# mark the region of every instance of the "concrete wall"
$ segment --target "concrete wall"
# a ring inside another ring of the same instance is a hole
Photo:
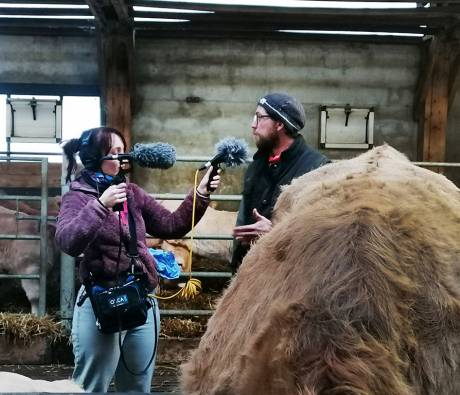
[[[134,103],[133,129],[134,141],[165,141],[175,145],[179,155],[213,155],[215,142],[228,135],[247,139],[253,151],[250,124],[257,99],[267,92],[275,90],[287,91],[299,98],[305,106],[308,120],[303,133],[310,146],[318,147],[319,135],[319,105],[332,105],[375,106],[375,144],[387,142],[406,154],[412,159],[416,159],[417,126],[412,119],[413,94],[419,70],[420,55],[418,46],[378,44],[255,40],[143,39],[136,40],[136,93]],[[0,83],[21,83],[95,85],[99,83],[96,40],[88,37],[40,37],[0,35]],[[193,165],[177,164],[174,169],[165,171],[141,170],[135,174],[138,182],[153,192],[185,192],[193,182]],[[460,93],[450,111],[447,148],[447,161],[460,162]],[[242,169],[227,171],[222,192],[239,194]],[[333,158],[342,158],[356,155],[362,151],[327,150],[326,154]],[[460,172],[452,170],[445,173],[460,184]],[[186,103],[187,96],[201,97],[200,103]]]
[[[275,90],[286,91],[299,98],[305,107],[308,121],[303,133],[310,146],[319,147],[319,105],[375,106],[375,144],[388,143],[416,160],[417,125],[412,118],[413,94],[419,70],[420,55],[418,46],[351,43],[248,40],[175,40],[150,38],[136,40],[136,74],[137,88],[133,128],[134,141],[165,141],[175,145],[180,155],[213,155],[215,142],[228,135],[246,139],[252,145],[250,125],[257,99],[267,92]],[[178,192],[188,185],[191,175],[186,166],[177,164],[183,178],[172,170],[165,172],[140,171],[136,173],[137,181],[146,185],[147,189]],[[353,156],[362,151],[336,151],[325,151],[333,159]],[[239,193],[240,189],[232,178],[228,192]],[[200,103],[186,103],[187,96],[201,97]],[[173,184],[167,180],[172,177]]]
[[[38,37],[0,35],[0,83],[25,83],[48,84],[74,84],[93,85],[98,84],[97,51],[95,40],[87,37],[59,37],[37,36]]]

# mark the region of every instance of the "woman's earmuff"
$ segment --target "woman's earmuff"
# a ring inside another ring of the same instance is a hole
[[[83,165],[86,169],[93,170],[98,170],[100,166],[101,153],[99,149],[96,144],[94,144],[94,129],[90,129],[83,132],[80,138],[80,148],[79,153],[80,159]]]

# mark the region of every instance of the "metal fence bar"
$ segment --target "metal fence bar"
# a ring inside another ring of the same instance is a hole
[[[70,332],[72,324],[72,320],[76,296],[75,293],[75,258],[68,255],[61,251],[60,258],[61,263],[60,272],[61,287],[60,290],[60,317],[66,329]],[[61,168],[61,176],[60,180],[61,188],[61,195],[63,195],[69,191],[69,186],[66,182],[67,160],[64,156],[63,158]]]
[[[183,316],[205,316],[212,315],[214,311],[215,310],[180,310],[169,309],[165,310],[160,310],[160,314],[163,315],[178,316],[182,315]]]
[[[39,240],[40,238],[40,236],[34,235],[12,235],[0,234],[0,240]]]
[[[62,152],[57,153],[55,152],[38,152],[40,153],[34,152],[24,152],[18,151],[12,152],[4,151],[0,151],[0,155],[6,155],[10,154],[17,155],[23,155],[42,156],[62,156]],[[34,159],[37,160],[37,158]],[[18,158],[21,159],[23,158]]]
[[[46,292],[47,276],[48,254],[47,220],[48,214],[48,158],[44,156],[41,160],[41,198],[42,196],[40,211],[40,265],[39,294],[38,316],[44,316],[46,313]]]
[[[21,216],[23,215],[17,215],[16,218],[16,220],[41,220],[41,216],[35,215]],[[51,222],[56,221],[57,217],[55,216],[47,216],[47,221]]]
[[[154,193],[149,195],[151,196],[158,200],[182,200],[189,194],[175,194],[169,193],[159,194]],[[210,200],[215,201],[240,201],[241,199],[241,195],[211,195]]]
[[[197,240],[199,239],[212,240],[233,240],[233,236],[229,235],[220,235],[210,234],[208,235],[196,235],[192,238]],[[176,239],[191,239],[191,236],[185,236]],[[151,236],[147,236],[147,239],[158,239],[156,238]]]
[[[232,273],[230,272],[181,272],[179,277],[186,277],[190,276],[194,277],[211,278],[228,278],[232,277]]]
[[[0,200],[23,200],[36,201],[41,200],[41,196],[36,196],[18,195],[1,195],[0,198]]]
[[[0,279],[38,279],[40,278],[40,274],[0,274]]]

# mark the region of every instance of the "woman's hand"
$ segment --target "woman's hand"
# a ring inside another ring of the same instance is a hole
[[[127,200],[126,186],[127,187],[126,183],[121,183],[116,185],[112,185],[105,190],[103,194],[99,197],[99,201],[107,208],[112,208],[115,204],[122,203]]]
[[[213,166],[211,166],[201,180],[199,185],[197,188],[198,193],[206,196],[210,195],[210,191],[209,191],[207,186],[209,178],[210,175],[213,169]],[[210,187],[214,189],[213,190],[217,189],[220,184],[220,175],[219,175],[221,171],[222,170],[218,169],[218,174],[214,176],[212,180],[211,179]]]

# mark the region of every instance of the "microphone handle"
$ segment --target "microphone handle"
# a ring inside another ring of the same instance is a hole
[[[215,188],[212,188],[210,185],[211,182],[215,175],[216,176],[218,173],[219,167],[218,165],[214,165],[212,170],[209,176],[209,179],[207,185],[207,189],[210,193],[215,191]]]
[[[125,175],[124,175],[122,171],[120,171],[113,179],[111,184],[113,185],[117,185],[121,183],[126,181]],[[112,211],[116,212],[120,212],[123,211],[124,207],[123,208],[124,204],[122,203],[117,203],[112,207]]]
[[[117,203],[112,207],[112,211],[116,212],[120,212],[123,211],[123,203]]]

